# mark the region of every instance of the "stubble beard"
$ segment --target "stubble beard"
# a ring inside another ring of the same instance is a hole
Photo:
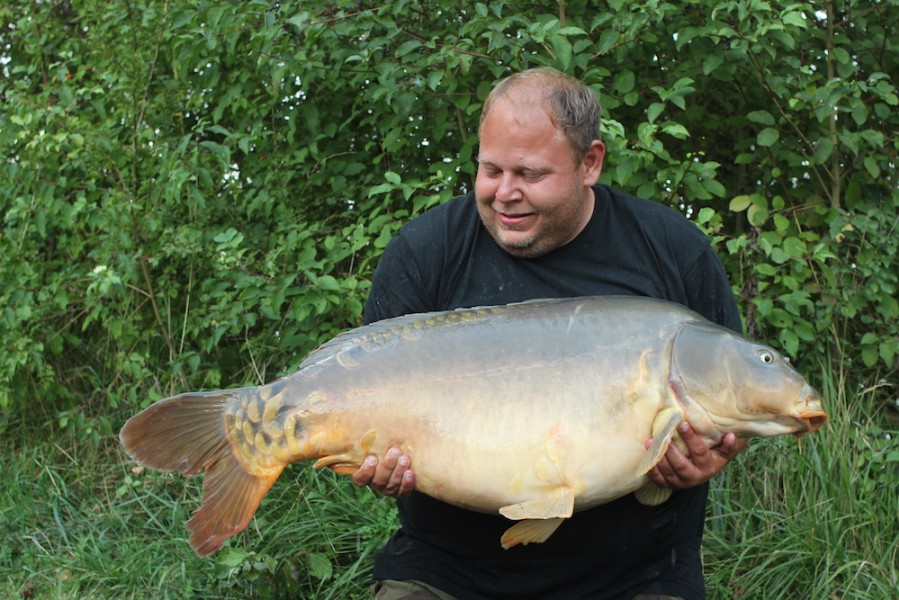
[[[530,259],[537,258],[563,246],[572,240],[577,235],[569,231],[574,225],[568,220],[577,218],[585,201],[576,195],[575,190],[571,190],[565,199],[563,204],[553,210],[539,213],[539,227],[529,235],[515,240],[508,240],[504,233],[518,231],[514,228],[503,227],[496,216],[496,212],[492,204],[486,209],[492,212],[492,221],[489,225],[482,214],[481,219],[491,236],[499,247],[514,257]],[[561,212],[571,212],[572,214],[562,218],[556,216]],[[478,199],[478,207],[483,206]]]

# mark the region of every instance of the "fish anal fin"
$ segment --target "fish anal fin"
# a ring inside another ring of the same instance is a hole
[[[648,506],[656,506],[661,504],[670,498],[673,490],[666,488],[661,488],[648,480],[644,485],[634,492],[636,498],[639,503]]]
[[[191,532],[190,543],[198,555],[207,556],[217,551],[225,540],[244,530],[255,513],[262,499],[280,475],[283,467],[276,468],[263,475],[250,475],[241,466],[229,453],[206,471],[203,487],[204,491],[202,505],[187,522],[187,527]]]
[[[326,467],[339,474],[352,474],[361,467],[362,464],[358,455],[353,453],[343,453],[341,454],[324,456],[320,458],[314,463],[313,468],[318,469]]]
[[[661,460],[671,443],[677,427],[684,417],[682,409],[676,405],[664,409],[659,412],[653,422],[652,429],[652,445],[647,449],[639,466],[636,475],[643,476]]]
[[[558,487],[548,494],[536,499],[502,507],[499,510],[500,514],[512,520],[535,519],[549,519],[559,517],[565,518],[570,517],[573,512],[575,492],[571,487]]]
[[[508,529],[501,538],[501,545],[505,550],[520,544],[536,543],[540,543],[544,542],[555,532],[565,519],[563,518],[549,518],[551,519],[528,520],[524,520],[517,523]]]

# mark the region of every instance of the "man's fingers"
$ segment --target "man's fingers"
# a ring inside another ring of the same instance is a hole
[[[386,473],[387,479],[384,485],[384,492],[390,495],[395,495],[398,491],[402,480],[403,474],[408,467],[409,462],[408,457],[402,456],[391,456],[389,461],[394,466]]]
[[[355,485],[362,487],[370,485],[374,476],[376,468],[379,462],[377,457],[373,455],[366,456],[366,458],[361,467],[353,474],[352,479]]]
[[[369,455],[357,471],[352,476],[353,482],[360,487],[368,486],[374,490],[388,495],[399,496],[407,495],[414,489],[415,477],[410,468],[411,464],[411,459],[403,453],[399,447],[391,447],[380,460],[376,455]]]
[[[399,448],[393,447],[388,450],[383,459],[379,462],[375,470],[374,476],[370,485],[381,491],[386,491],[391,482],[391,478],[396,468],[398,460],[403,455]]]
[[[678,426],[678,432],[686,449],[686,453],[679,448],[677,444],[671,444],[666,453],[654,468],[647,473],[652,482],[661,487],[676,489],[690,488],[705,482],[723,469],[727,463],[744,449],[747,441],[738,439],[733,433],[727,433],[718,445],[710,448],[704,442],[702,438],[686,421]],[[650,439],[645,443],[648,449],[652,443]]]

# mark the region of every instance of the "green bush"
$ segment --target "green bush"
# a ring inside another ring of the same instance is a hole
[[[447,0],[244,2],[30,2],[10,0],[0,6],[0,185],[0,425],[16,461],[123,460],[114,437],[124,418],[156,399],[186,390],[260,383],[291,371],[313,346],[358,323],[373,267],[388,240],[409,217],[472,188],[480,108],[493,82],[514,70],[548,64],[581,78],[596,90],[604,104],[603,137],[608,149],[602,181],[679,209],[708,231],[731,277],[750,334],[780,347],[822,388],[831,384],[821,360],[846,374],[829,398],[838,414],[863,398],[871,419],[889,436],[899,352],[898,270],[893,263],[899,238],[897,43],[893,1],[795,2],[758,1],[626,2],[451,2]],[[233,547],[216,562],[220,577],[206,595],[246,593],[244,579],[267,581],[267,590],[287,589],[303,577],[327,589],[342,570],[372,550],[363,543],[339,558],[318,547],[296,557],[283,548]],[[131,529],[130,509],[159,501],[169,507],[168,524],[182,521],[181,484],[143,479],[122,466],[114,493],[127,504],[106,503]],[[42,491],[53,490],[57,509],[35,520],[78,523],[92,511],[73,499],[89,493],[84,472],[76,485],[47,472]],[[895,473],[895,438],[863,455]],[[170,596],[185,583],[173,570],[153,579]],[[725,558],[765,565],[765,556]],[[273,526],[286,529],[297,516],[291,512]],[[57,558],[71,549],[63,543],[51,546]],[[100,559],[85,572],[111,568]],[[36,431],[42,450],[29,455]],[[813,444],[811,461],[824,451]],[[895,570],[882,578],[895,585]]]

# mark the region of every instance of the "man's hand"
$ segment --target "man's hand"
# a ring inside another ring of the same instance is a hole
[[[719,444],[710,448],[702,440],[701,436],[685,421],[679,425],[678,431],[689,453],[688,457],[672,442],[666,453],[656,466],[648,472],[648,476],[657,486],[677,490],[695,487],[707,481],[719,472],[746,447],[746,440],[737,439],[733,433],[727,433]]]
[[[403,454],[399,447],[391,447],[386,453],[383,460],[379,460],[376,455],[369,455],[363,464],[352,476],[353,482],[360,487],[368,486],[377,491],[387,495],[400,497],[408,495],[413,491],[415,483],[414,473],[411,469],[411,458]]]

